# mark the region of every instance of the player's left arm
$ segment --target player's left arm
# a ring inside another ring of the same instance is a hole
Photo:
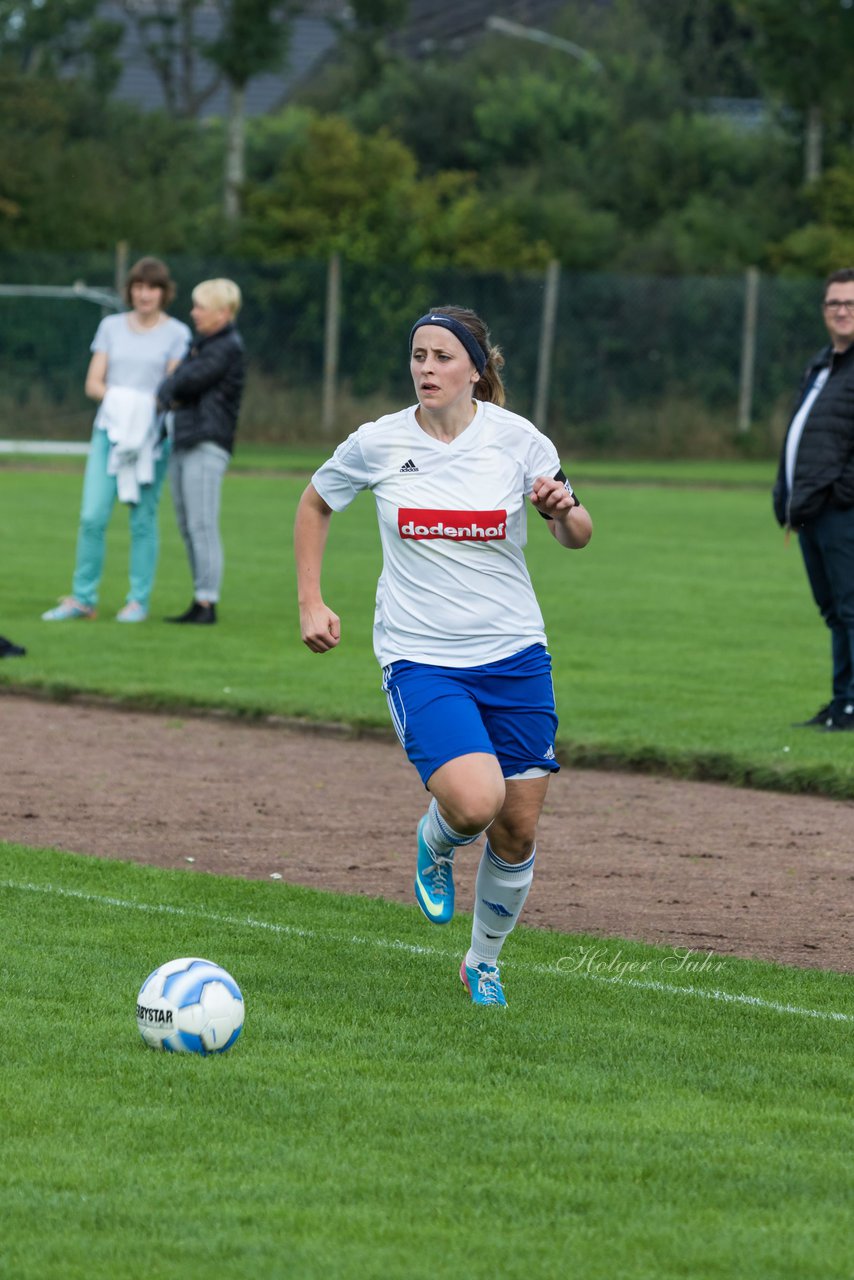
[[[587,545],[592,535],[592,521],[588,512],[569,486],[563,473],[559,471],[555,477],[539,477],[534,481],[530,498],[533,505],[549,523],[550,530],[560,545],[570,549],[580,549]]]

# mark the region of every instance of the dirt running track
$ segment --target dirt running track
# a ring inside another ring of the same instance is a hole
[[[396,741],[212,719],[146,714],[80,703],[62,704],[0,694],[4,768],[0,793],[0,839],[186,870],[283,881],[411,903],[415,825],[425,806],[425,794]],[[697,949],[697,954],[734,955],[853,972],[852,919],[854,915],[854,803],[611,772],[564,769],[552,781],[538,841],[537,875],[522,919],[528,924]],[[477,853],[460,859],[458,902],[470,911]]]

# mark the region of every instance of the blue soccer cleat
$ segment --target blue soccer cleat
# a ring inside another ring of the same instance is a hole
[[[418,850],[415,883],[415,896],[419,906],[429,921],[438,924],[448,923],[454,915],[455,895],[453,876],[453,856],[436,857],[427,844],[422,834],[427,815],[423,815],[418,826]]]
[[[460,978],[471,996],[473,1003],[479,1005],[494,1005],[506,1007],[507,1003],[500,979],[498,968],[482,962],[476,966],[467,966],[464,957],[460,970]]]

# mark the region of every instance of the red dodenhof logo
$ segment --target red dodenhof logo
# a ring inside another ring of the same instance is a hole
[[[487,541],[506,539],[507,510],[478,511],[399,508],[398,514],[398,530],[401,538],[421,540],[439,539]]]

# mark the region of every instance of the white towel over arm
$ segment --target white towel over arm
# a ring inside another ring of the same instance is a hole
[[[119,500],[125,503],[139,502],[140,486],[153,483],[154,465],[158,452],[159,436],[155,397],[153,393],[120,386],[112,386],[107,389],[98,416],[98,425],[105,429],[112,446],[109,456],[107,470],[109,475],[116,475]]]

